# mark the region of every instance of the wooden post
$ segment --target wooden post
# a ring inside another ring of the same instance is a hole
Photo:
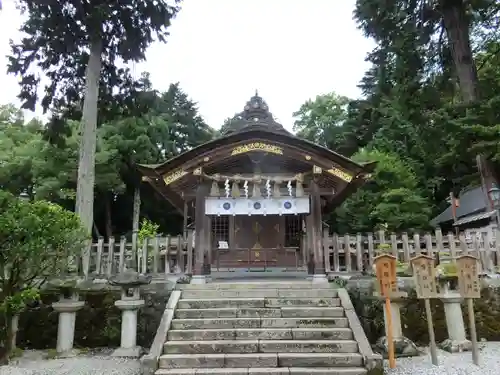
[[[371,232],[367,234],[368,248],[368,266],[367,271],[371,273],[372,269],[374,262],[375,249],[374,245],[373,236],[373,232],[372,234]]]
[[[313,234],[312,236],[313,229],[313,225],[312,214],[306,215],[306,265],[308,274],[308,278],[312,280],[314,272],[314,264],[313,243]]]
[[[193,271],[193,232],[192,230],[188,230],[187,241],[187,261],[186,274],[188,275],[192,275]]]
[[[324,264],[323,246],[322,235],[322,217],[321,208],[320,191],[317,182],[313,179],[311,182],[312,195],[311,200],[311,204],[312,228],[311,232],[313,252],[314,256],[314,276],[321,278],[324,274],[326,279]]]
[[[437,298],[437,288],[434,264],[434,258],[424,255],[419,255],[410,260],[412,267],[416,288],[417,298],[424,300],[430,344],[431,356],[432,364],[437,366],[438,362],[437,351],[430,302],[430,298]]]
[[[348,273],[352,271],[352,261],[351,252],[350,239],[350,235],[345,233],[344,238],[344,256],[345,268]]]
[[[389,368],[396,368],[393,334],[392,319],[391,303],[390,299],[391,295],[397,292],[396,267],[396,257],[386,254],[383,255],[379,256],[374,259],[376,270],[377,279],[379,284],[379,290],[380,294],[385,300],[385,311],[387,319],[387,325],[386,329],[387,335],[388,346]]]
[[[356,238],[356,251],[357,271],[359,272],[363,272],[364,267],[363,260],[363,239],[361,233],[357,233]]]
[[[212,257],[212,235],[211,237],[212,232],[211,227],[212,229],[212,221],[210,216],[205,215],[205,222],[204,226],[205,230],[204,245],[204,257],[205,265],[204,263],[205,275],[206,277],[210,277],[211,273]]]
[[[188,201],[186,200],[184,201],[183,214],[183,238],[185,242],[187,239],[187,231],[188,213]]]
[[[204,252],[205,232],[205,207],[206,187],[200,179],[198,184],[196,192],[195,211],[195,262],[194,271],[193,275],[203,279]]]
[[[467,305],[469,318],[469,327],[472,346],[472,357],[474,365],[479,365],[479,353],[475,320],[475,316],[473,304],[473,298],[480,298],[480,288],[478,272],[478,259],[470,255],[465,255],[458,258],[456,262],[457,266],[458,284],[461,296],[467,301]]]
[[[331,244],[331,239],[329,235],[329,230],[324,228],[323,233],[323,245],[324,259],[325,271],[327,274],[331,272],[330,254],[331,254],[330,250]]]

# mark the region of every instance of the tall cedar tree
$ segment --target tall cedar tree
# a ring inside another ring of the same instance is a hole
[[[160,42],[166,42],[171,19],[177,14],[179,0],[174,0],[170,3],[163,0],[116,0],[112,1],[98,0],[18,0],[18,5],[28,17],[21,27],[23,37],[20,42],[12,43],[8,71],[21,76],[19,97],[23,103],[23,108],[34,109],[38,99],[39,86],[41,81],[37,71],[41,69],[48,79],[43,91],[41,102],[44,112],[49,110],[57,117],[76,117],[81,113],[78,177],[75,209],[89,233],[92,229],[95,173],[96,131],[99,116],[115,109],[110,100],[115,92],[134,90],[128,70],[116,66],[121,63],[144,60],[146,50],[156,37]],[[125,93],[122,99],[134,97]]]
[[[456,113],[465,113],[469,107],[474,112],[480,99],[478,74],[472,49],[480,50],[493,39],[498,39],[498,17],[500,13],[500,4],[495,0],[466,1],[462,0],[416,0],[410,1],[356,0],[355,17],[366,35],[374,38],[377,43],[377,47],[370,57],[377,67],[372,73],[372,78],[385,73],[385,69],[381,61],[375,62],[376,58],[385,62],[393,62],[398,59],[405,58],[404,64],[410,67],[406,71],[406,77],[412,77],[411,66],[415,66],[415,59],[408,60],[409,51],[414,51],[413,56],[421,60],[421,66],[415,83],[419,86],[420,94],[413,97],[420,98],[426,89],[423,83],[431,83],[438,86],[442,99],[448,100],[448,103],[436,101],[437,107],[427,107],[431,112],[444,105],[456,107],[457,98],[461,100],[462,109],[451,110]],[[498,181],[499,163],[491,164],[490,155],[475,149],[481,154],[478,158],[483,174],[493,177]],[[463,159],[455,161],[452,171],[456,176],[466,174],[475,169],[470,167],[473,157],[464,155]],[[377,82],[379,94],[401,81],[393,81],[389,83],[384,79]],[[463,138],[470,136],[466,130],[453,136]],[[428,127],[435,127],[435,119],[427,119]],[[406,86],[402,93],[414,94]],[[412,49],[407,47],[410,42],[416,46]],[[463,184],[466,180],[456,177]],[[458,86],[458,93],[453,91]],[[424,117],[420,122],[426,122]],[[441,122],[443,129],[445,124]],[[431,129],[433,133],[437,130]]]

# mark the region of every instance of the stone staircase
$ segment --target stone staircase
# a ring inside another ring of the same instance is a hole
[[[183,288],[175,307],[169,300],[170,308],[170,324],[163,329],[164,341],[162,352],[158,359],[157,375],[199,375],[203,374],[222,375],[274,374],[307,375],[371,375],[382,374],[380,357],[373,354],[359,323],[348,295],[344,289],[335,289],[329,284],[314,284],[304,281],[270,282],[259,282],[215,283],[202,285],[178,285]],[[160,342],[157,334],[155,341]]]

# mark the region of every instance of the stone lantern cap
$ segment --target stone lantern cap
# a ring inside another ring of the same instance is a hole
[[[142,285],[146,285],[151,283],[152,276],[142,275],[132,270],[126,270],[126,271],[110,277],[108,281],[111,285],[118,286],[125,288],[137,288]]]
[[[80,279],[79,277],[73,276],[64,276],[62,277],[53,279],[48,281],[48,287],[54,289],[58,289],[62,290],[65,289],[72,290],[76,289],[81,280]]]

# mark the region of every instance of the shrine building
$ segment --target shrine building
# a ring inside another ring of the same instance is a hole
[[[360,164],[333,151],[293,135],[274,119],[265,101],[256,93],[247,103],[243,111],[233,119],[218,138],[201,145],[158,165],[137,165],[144,179],[186,217],[184,223],[194,222],[194,242],[193,267],[193,283],[205,283],[212,270],[285,268],[290,270],[307,268],[314,281],[326,281],[325,259],[331,252],[323,247],[323,216],[336,208],[371,176],[375,163]]]

